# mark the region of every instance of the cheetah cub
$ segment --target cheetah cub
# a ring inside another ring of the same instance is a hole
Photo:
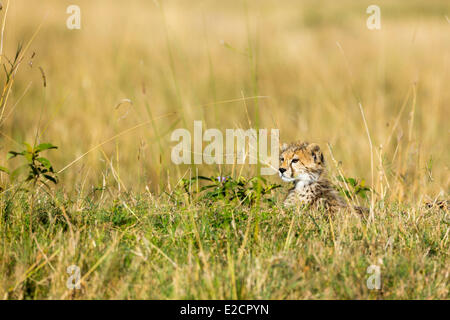
[[[341,209],[349,208],[347,204],[344,200],[333,187],[327,176],[324,157],[318,145],[313,143],[301,142],[296,142],[289,144],[282,144],[280,151],[280,159],[279,174],[282,180],[286,182],[292,182],[294,186],[289,191],[284,203],[286,207],[305,205],[312,207],[322,207],[331,212],[335,212]],[[359,213],[365,213],[367,209],[359,207],[353,207]]]

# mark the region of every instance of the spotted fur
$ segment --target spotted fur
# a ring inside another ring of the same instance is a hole
[[[297,142],[289,144],[282,144],[280,151],[279,175],[284,182],[293,182],[293,187],[289,191],[284,203],[285,207],[296,207],[305,206],[311,208],[322,208],[330,212],[335,212],[341,209],[348,208],[348,204],[344,200],[333,187],[327,176],[324,155],[317,144],[304,142]],[[353,207],[359,213],[365,213],[367,209],[359,207]]]

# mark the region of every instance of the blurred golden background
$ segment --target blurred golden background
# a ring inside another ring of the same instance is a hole
[[[190,166],[175,166],[170,159],[171,146],[170,135],[175,128],[193,128],[193,120],[202,120],[205,128],[247,128],[251,127],[280,128],[281,141],[306,140],[319,143],[324,151],[333,175],[337,173],[326,143],[332,146],[334,156],[347,176],[363,178],[381,194],[393,195],[397,199],[427,195],[433,197],[449,191],[449,135],[448,122],[450,98],[450,2],[446,0],[418,1],[287,1],[265,0],[232,1],[64,0],[13,0],[10,5],[5,29],[4,52],[7,57],[13,56],[19,42],[27,42],[41,25],[17,74],[16,81],[1,124],[1,163],[6,163],[6,151],[20,147],[14,142],[33,141],[39,127],[39,142],[51,142],[60,148],[47,154],[58,171],[100,143],[136,125],[153,119],[155,123],[138,128],[92,151],[61,173],[61,183],[68,192],[107,184],[114,188],[161,191],[185,175]],[[369,16],[365,9],[373,3],[381,8],[381,30],[369,30],[365,24]],[[66,25],[68,6],[74,4],[81,8],[81,30],[69,30]],[[373,182],[370,146],[359,103],[363,108],[373,147]],[[199,174],[208,175],[219,170],[216,166],[200,165]],[[255,174],[255,166],[244,166],[245,175]],[[47,85],[44,89],[40,66],[44,72]],[[220,169],[226,173],[231,171],[231,166]],[[241,100],[255,95],[263,98]],[[32,66],[28,64],[34,51]]]

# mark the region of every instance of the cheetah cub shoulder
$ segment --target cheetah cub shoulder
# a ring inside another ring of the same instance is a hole
[[[293,182],[293,187],[289,191],[287,196],[284,201],[285,207],[302,206],[306,205],[311,208],[316,207],[322,207],[331,212],[335,212],[341,209],[348,208],[348,204],[344,200],[333,187],[327,177],[324,156],[317,144],[304,142],[296,142],[289,144],[282,144],[280,151],[280,157],[279,174],[282,180],[286,182]],[[359,207],[354,207],[355,211],[359,213],[365,213],[367,209]]]

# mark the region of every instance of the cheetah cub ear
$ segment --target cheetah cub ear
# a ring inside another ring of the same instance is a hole
[[[308,145],[307,149],[311,154],[313,158],[315,163],[319,164],[323,164],[325,163],[323,154],[321,150],[320,149],[319,145],[313,143],[309,145]]]
[[[280,152],[284,152],[288,147],[288,144],[286,143],[282,143],[284,144],[280,144]]]

